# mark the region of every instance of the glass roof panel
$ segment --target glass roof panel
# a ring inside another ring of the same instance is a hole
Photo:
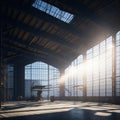
[[[73,14],[69,13],[59,9],[59,8],[45,2],[41,0],[35,0],[35,1],[32,5],[33,7],[42,11],[60,20],[64,22],[69,23],[73,20],[74,16]]]

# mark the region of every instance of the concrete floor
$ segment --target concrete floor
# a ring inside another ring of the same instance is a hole
[[[4,103],[6,104],[2,105],[2,109],[0,111],[0,120],[120,120],[120,105],[109,104],[105,103],[104,104],[89,102],[72,102],[60,101],[56,101],[52,103],[48,101],[36,102],[30,102],[22,101],[20,102],[14,102]]]

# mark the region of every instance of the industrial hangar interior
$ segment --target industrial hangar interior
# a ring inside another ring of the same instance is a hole
[[[118,120],[120,117],[120,44],[120,0],[21,0],[1,0],[0,13],[1,18],[0,33],[1,37],[0,46],[1,55],[0,56],[0,68],[1,72],[0,83],[0,119],[6,119],[16,120],[19,119],[28,119],[50,120],[54,118],[57,120],[61,119],[66,120],[83,120],[92,119],[104,120],[100,117],[105,117],[105,120]],[[24,108],[31,106],[31,111],[41,105],[40,110],[44,109],[43,113],[34,114],[36,113],[29,114],[17,113],[11,114],[17,109],[25,112]],[[45,106],[52,110],[56,110],[51,112],[46,112]],[[96,106],[94,109],[82,109],[87,106],[89,108]],[[109,108],[109,111],[101,109],[100,109],[100,107]],[[53,107],[57,106],[57,110]],[[8,113],[9,110],[13,112]],[[103,111],[100,115],[101,110]],[[71,114],[68,115],[69,111]],[[60,106],[60,111],[58,111]]]

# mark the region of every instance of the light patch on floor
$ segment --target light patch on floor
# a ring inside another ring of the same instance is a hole
[[[40,114],[52,113],[65,112],[71,110],[69,109],[56,109],[52,110],[48,110],[38,111],[40,110],[36,111],[32,111],[26,112],[25,111],[21,112],[15,112],[3,114],[1,114],[1,116],[6,118],[9,117],[18,117],[22,116],[35,115],[39,115],[37,114],[41,115]]]
[[[120,107],[119,105],[109,104],[102,104],[91,102],[79,102],[61,101],[57,101],[53,102],[53,103],[48,101],[36,102],[27,102],[22,101],[20,102],[14,102],[9,104],[9,103],[3,105],[2,107],[7,108],[11,108],[13,107],[13,109],[8,109],[0,110],[0,118],[17,117],[25,116],[36,115],[41,115],[43,114],[54,113],[69,112],[71,117],[79,120],[79,116],[82,120],[82,118],[86,117],[86,110],[89,111],[90,114],[87,113],[88,116],[95,115],[92,117],[96,116],[100,116],[99,117],[103,116],[104,117],[108,116],[112,116],[112,113],[116,113],[120,114]],[[22,104],[22,107],[18,108],[14,108],[16,106],[21,106]]]
[[[108,112],[120,113],[120,110],[108,110]]]
[[[96,112],[95,115],[98,116],[105,116],[103,117],[107,116],[111,116],[112,114],[111,113],[103,112]]]
[[[81,107],[81,109],[88,110],[94,110],[92,111],[101,110],[105,110],[107,109],[96,107]]]

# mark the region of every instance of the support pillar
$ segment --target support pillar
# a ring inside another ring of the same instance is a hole
[[[3,55],[4,57],[3,50],[3,45],[2,47],[3,41],[3,30],[2,32],[3,28],[3,25],[0,21],[0,109],[1,107],[2,101],[5,101],[6,97],[6,65],[4,61],[3,60]]]
[[[47,98],[49,101],[50,97],[50,79],[49,72],[50,74],[49,68],[49,64],[48,66],[48,98]]]
[[[63,69],[61,70],[60,71],[60,98],[63,99],[64,99],[65,95],[65,76],[64,78],[65,73]]]
[[[113,102],[115,102],[116,96],[116,33],[114,33],[113,36],[113,53],[112,51],[113,56],[112,59],[113,57],[112,64],[112,96],[114,100]]]
[[[6,64],[2,63],[0,63],[0,108],[1,106],[1,102],[4,102],[6,99],[6,75],[7,77],[6,70]]]
[[[17,63],[19,64],[15,64],[14,69],[14,98],[15,100],[19,100],[21,95],[24,99],[25,95],[25,78],[24,65]]]
[[[83,100],[86,101],[87,92],[86,87],[87,89],[87,85],[86,81],[87,83],[86,70],[86,52],[84,52],[83,57],[84,68],[83,75]]]

